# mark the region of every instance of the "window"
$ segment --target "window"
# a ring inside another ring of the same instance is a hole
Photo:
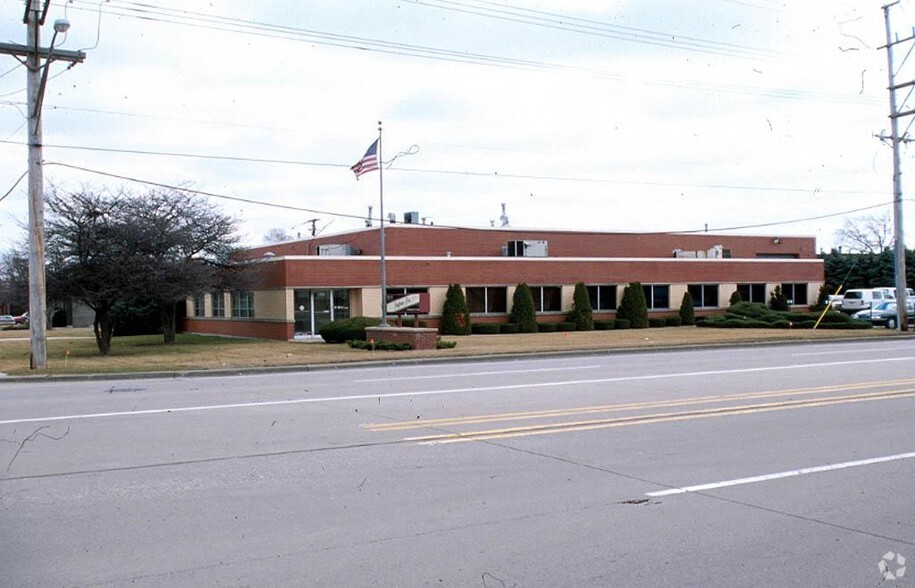
[[[212,316],[217,317],[225,317],[225,298],[223,292],[221,292],[211,294],[212,300]]]
[[[719,307],[719,288],[717,284],[689,284],[688,290],[693,300],[693,306],[697,308]]]
[[[647,305],[649,310],[656,309],[666,309],[670,308],[669,297],[669,285],[643,285],[643,290]]]
[[[743,301],[750,302],[767,303],[765,290],[766,290],[764,283],[756,283],[754,284],[738,284],[737,289]]]
[[[232,299],[232,317],[243,318],[254,318],[254,292],[246,291],[241,292],[233,292],[231,297]]]
[[[587,289],[589,296],[592,310],[598,311],[605,310],[615,310],[617,307],[617,286],[613,285],[589,285]]]
[[[507,313],[507,287],[466,287],[466,297],[469,311],[476,314],[487,313]]]
[[[194,296],[194,316],[199,317],[205,316],[205,298],[204,294],[198,294]]]
[[[782,293],[791,305],[808,305],[807,283],[783,283],[781,286]]]
[[[562,310],[561,305],[561,287],[557,286],[532,286],[531,288],[534,301],[535,312],[557,312]]]

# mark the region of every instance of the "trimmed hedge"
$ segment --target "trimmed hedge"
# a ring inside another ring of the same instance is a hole
[[[809,329],[813,328],[819,318],[819,313],[811,313],[776,311],[761,303],[737,302],[726,310],[724,314],[708,316],[697,322],[697,326],[719,328],[756,328]],[[845,314],[837,311],[828,311],[821,322],[818,328],[841,329],[868,329],[873,327],[870,322],[856,320]]]
[[[503,334],[516,334],[520,332],[520,326],[515,323],[507,323],[499,325],[499,332]]]
[[[377,326],[381,324],[380,318],[372,317],[351,317],[351,318],[333,321],[320,327],[319,334],[326,343],[345,343],[352,340],[366,340],[365,328],[370,327]]]
[[[454,349],[457,345],[457,341],[448,341],[444,340],[440,337],[438,337],[436,343],[436,349]]]
[[[538,332],[556,332],[558,329],[558,323],[537,323],[537,328]]]
[[[557,323],[557,331],[562,332],[569,332],[577,330],[577,326],[575,322],[565,321]],[[590,328],[585,330],[591,330]],[[592,325],[593,328],[593,322]]]
[[[615,320],[614,329],[630,329],[630,321],[627,319],[621,319],[619,318]]]
[[[493,323],[483,323],[479,324],[472,324],[472,334],[479,334],[486,335],[499,334],[501,325]]]
[[[612,330],[614,327],[616,321],[613,319],[600,319],[594,321],[594,326],[595,330]]]
[[[402,351],[411,350],[412,348],[411,344],[406,342],[380,341],[374,342],[374,344],[364,340],[355,339],[347,342],[350,347],[356,349],[379,351]]]
[[[681,316],[671,316],[665,318],[666,326],[671,327],[678,327],[682,326],[683,322]]]
[[[648,322],[648,328],[660,328],[666,326],[666,318],[662,317],[649,317]]]

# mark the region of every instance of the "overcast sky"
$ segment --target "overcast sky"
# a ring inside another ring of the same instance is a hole
[[[53,64],[44,106],[45,179],[63,189],[129,190],[141,195],[149,186],[122,178],[190,187],[211,194],[302,209],[297,210],[209,197],[238,219],[246,244],[258,244],[271,228],[308,235],[312,217],[323,235],[363,226],[369,205],[379,210],[378,173],[355,180],[350,168],[377,136],[378,121],[383,121],[383,159],[409,151],[384,171],[384,212],[416,212],[438,225],[485,227],[498,220],[505,202],[512,227],[614,231],[672,231],[815,236],[819,248],[830,249],[844,220],[892,212],[892,149],[874,136],[890,129],[882,3],[871,0],[510,0],[506,2],[477,0],[158,0],[154,2],[54,0],[42,36],[49,43],[54,19],[67,17],[72,26],[61,47],[86,50],[86,62],[69,70],[61,63]],[[11,56],[0,56],[0,197],[26,172],[25,71]],[[22,237],[28,213],[25,179],[0,204],[0,249]],[[22,0],[1,0],[0,41],[25,43]],[[904,0],[891,11],[893,27],[902,39],[911,35],[915,10]],[[909,248],[915,244],[915,209],[906,190],[906,231]],[[898,82],[915,79],[915,57],[900,67]],[[902,151],[903,179],[912,167],[911,146]],[[897,46],[897,66],[907,56],[911,43]]]

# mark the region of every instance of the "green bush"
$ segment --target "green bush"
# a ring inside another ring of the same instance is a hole
[[[365,340],[354,339],[347,342],[350,347],[356,349],[379,351],[403,351],[412,349],[411,344],[406,342],[381,341],[377,341],[373,343]]]
[[[538,332],[556,332],[558,329],[558,323],[537,323]]]
[[[516,288],[513,297],[513,303],[509,321],[519,325],[519,332],[526,333],[531,333],[539,331],[538,330],[532,292],[529,286],[525,283],[521,283]]]
[[[706,327],[729,328],[773,328],[812,329],[819,319],[819,313],[789,312],[773,310],[761,303],[737,302],[726,310],[724,314],[708,316],[697,322],[697,326]],[[828,311],[823,317],[818,328],[847,329],[870,328],[870,323],[853,319],[849,316],[837,311]]]
[[[769,308],[775,311],[782,311],[786,312],[790,310],[790,308],[787,297],[783,293],[780,286],[777,284],[773,291],[770,295],[769,304],[768,303]]]
[[[679,310],[679,316],[682,325],[694,325],[696,322],[693,299],[689,291],[684,293]]]
[[[620,306],[617,310],[617,318],[628,320],[631,328],[646,328],[649,326],[647,304],[642,286],[639,282],[633,282],[624,288]]]
[[[456,341],[448,341],[444,340],[440,337],[438,337],[436,343],[436,349],[452,349],[456,347],[457,343]]]
[[[575,286],[573,297],[573,303],[572,308],[568,316],[568,321],[575,325],[575,329],[571,330],[588,331],[594,330],[594,323],[590,297],[586,285],[582,282],[578,282]]]
[[[670,316],[665,318],[665,325],[669,327],[679,327],[683,324],[680,316]]]
[[[501,325],[493,323],[482,323],[478,324],[472,324],[472,333],[477,334],[486,335],[499,334]]]
[[[594,326],[595,330],[611,330],[614,328],[615,320],[613,319],[601,319],[594,321]]]
[[[614,329],[618,330],[625,329],[629,329],[631,325],[629,319],[621,319],[619,318],[614,321]]]
[[[649,328],[660,328],[666,326],[666,318],[662,317],[650,317],[648,320],[648,324]]]
[[[443,308],[439,331],[445,335],[469,335],[472,330],[469,310],[463,290],[459,284],[451,284],[448,288]]]
[[[507,323],[499,325],[499,329],[500,333],[505,334],[516,334],[520,332],[518,324],[514,323]]]
[[[576,323],[569,321],[565,321],[557,323],[557,331],[564,332],[569,332],[577,330]],[[593,321],[591,330],[593,330]]]
[[[729,301],[729,305],[732,306],[739,303],[743,302],[742,296],[740,294],[739,290],[735,290],[731,295]]]
[[[373,317],[351,317],[351,318],[333,321],[322,326],[319,330],[319,334],[326,343],[344,343],[351,340],[366,340],[365,328],[381,325],[381,319]]]

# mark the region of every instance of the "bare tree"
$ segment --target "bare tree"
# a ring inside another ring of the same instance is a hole
[[[264,235],[263,240],[265,244],[274,244],[292,240],[294,238],[281,228],[272,228]]]
[[[873,215],[846,220],[842,228],[836,234],[838,244],[856,253],[880,253],[893,245],[893,228],[889,212],[878,216]]]

